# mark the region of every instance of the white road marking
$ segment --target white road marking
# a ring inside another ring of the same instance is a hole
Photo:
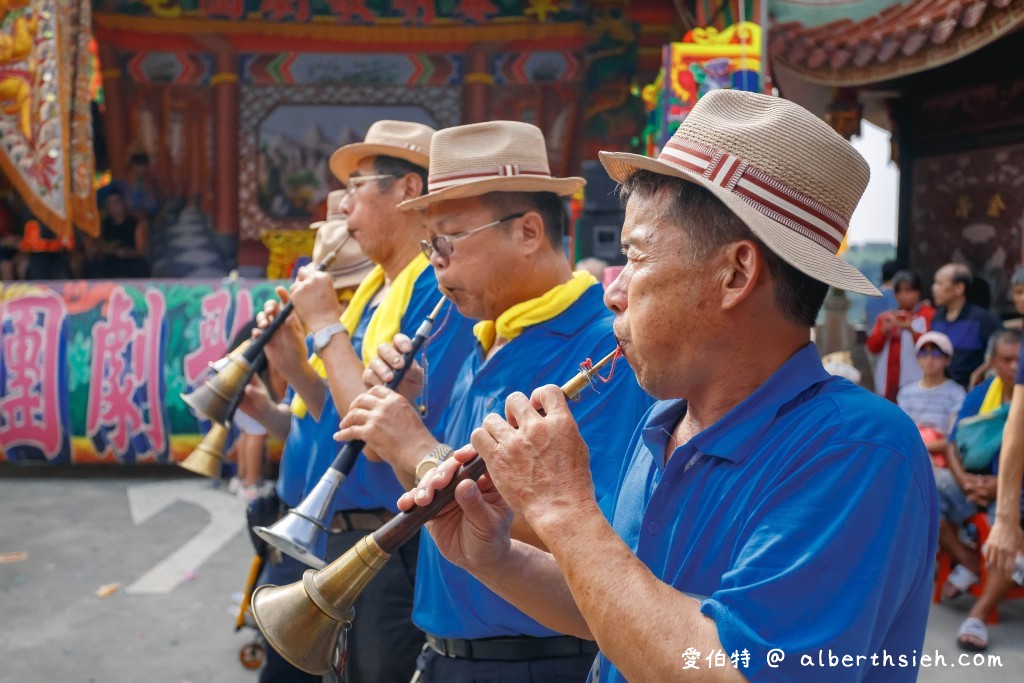
[[[228,543],[237,533],[245,528],[245,504],[240,499],[211,488],[208,481],[176,481],[129,486],[127,490],[131,515],[135,525],[142,524],[166,507],[178,501],[190,502],[206,510],[210,516],[210,522],[188,541],[126,588],[125,592],[132,594],[165,594],[170,592],[186,579],[188,574],[197,570],[200,566]]]

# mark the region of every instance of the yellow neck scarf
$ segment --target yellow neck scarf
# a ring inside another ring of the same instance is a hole
[[[381,302],[372,315],[362,342],[362,360],[365,367],[372,361],[380,344],[391,341],[400,330],[401,320],[409,304],[417,279],[431,263],[421,252],[395,278]],[[340,320],[350,336],[354,334],[367,307],[386,280],[384,269],[377,264],[358,286]],[[308,408],[297,394],[291,402],[291,412],[301,420],[306,414]],[[327,376],[321,359],[314,354],[308,360],[321,377]]]
[[[597,282],[593,275],[586,271],[576,271],[568,282],[558,285],[539,297],[518,303],[499,315],[495,321],[480,321],[474,327],[474,333],[483,347],[485,354],[489,352],[498,336],[508,340],[517,338],[525,328],[548,321],[566,310],[579,299],[588,288]]]
[[[408,264],[393,281],[383,299],[374,312],[367,327],[365,336],[362,342],[362,359],[365,367],[375,358],[377,349],[381,343],[390,342],[400,330],[401,320],[410,302],[415,284],[418,278],[430,265],[429,259],[421,253]],[[361,282],[341,319],[350,336],[354,334],[366,308],[385,281],[385,273],[378,264]]]
[[[979,414],[990,412],[1000,407],[1003,403],[1003,383],[1000,377],[995,377],[987,390],[981,406],[979,410]]]

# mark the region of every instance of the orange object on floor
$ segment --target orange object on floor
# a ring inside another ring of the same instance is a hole
[[[952,570],[951,556],[939,549],[937,556],[937,570],[933,596],[933,605],[941,602],[941,591]],[[979,512],[968,520],[968,523],[973,523],[978,531],[978,553],[991,532],[987,513]],[[980,580],[966,591],[976,598],[981,596],[987,580],[987,572],[983,556],[981,557],[980,566]],[[1024,598],[1024,587],[1014,586],[1003,599],[1019,599]],[[998,624],[998,604],[986,617],[986,623],[991,624]]]

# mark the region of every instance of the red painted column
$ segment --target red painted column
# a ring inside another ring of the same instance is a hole
[[[491,119],[490,105],[491,91],[494,85],[494,78],[490,71],[490,51],[482,44],[474,44],[466,54],[466,73],[464,77],[463,104],[463,124],[483,122]]]
[[[113,177],[117,179],[124,179],[127,163],[126,153],[128,129],[127,111],[122,82],[122,75],[114,48],[106,44],[99,44],[99,54],[105,101],[104,124],[108,159]]]
[[[216,72],[209,81],[214,90],[214,211],[213,221],[216,232],[237,236],[239,229],[239,197],[238,188],[239,166],[239,146],[238,123],[240,119],[238,69],[237,55],[230,52],[217,52],[216,57]]]

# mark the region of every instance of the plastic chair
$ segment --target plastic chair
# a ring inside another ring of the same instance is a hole
[[[941,602],[941,591],[952,570],[952,561],[950,556],[940,549],[937,556],[937,570],[933,596],[933,605]],[[979,512],[968,520],[969,524],[974,524],[978,532],[978,543],[979,553],[990,533],[989,520],[986,512]],[[987,580],[987,571],[983,557],[980,563],[980,580],[968,589],[968,593],[977,598],[981,596]],[[1024,587],[1014,586],[1003,599],[1017,599],[1024,598]],[[991,610],[986,619],[987,624],[998,624],[998,605]]]

